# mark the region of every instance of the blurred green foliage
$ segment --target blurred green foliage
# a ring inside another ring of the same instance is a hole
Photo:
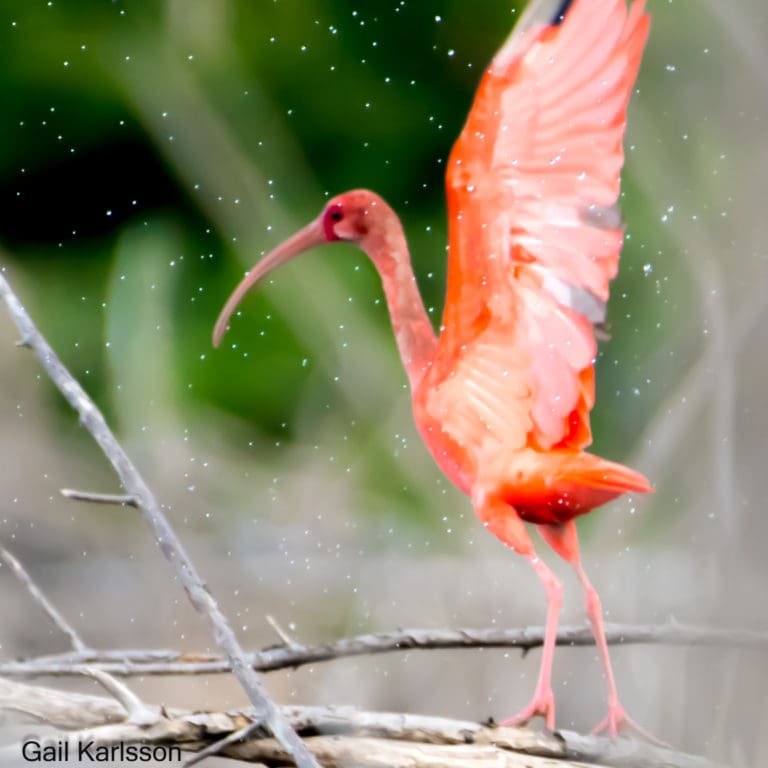
[[[405,514],[419,519],[430,502],[437,470],[418,486],[399,460],[380,422],[404,385],[375,273],[362,257],[345,247],[331,247],[283,270],[270,288],[248,297],[221,352],[210,349],[210,331],[218,310],[245,267],[321,209],[325,195],[360,186],[375,188],[403,217],[424,299],[438,325],[445,281],[444,161],[467,113],[480,73],[515,21],[518,11],[510,1],[469,4],[460,0],[353,2],[349,0],[29,0],[23,3],[0,1],[3,100],[0,149],[1,237],[25,280],[24,295],[51,341],[105,409],[125,428],[146,418],[146,403],[163,402],[183,420],[199,410],[225,412],[249,424],[238,438],[242,449],[257,435],[282,440],[308,440],[329,429],[345,439],[349,454],[368,462],[363,481],[397,499]],[[625,453],[652,403],[629,396],[657,339],[636,321],[644,306],[659,304],[642,270],[643,231],[652,215],[629,183],[625,212],[632,233],[612,309],[613,341],[605,347],[598,377],[600,391],[595,423],[600,449],[617,459]]]

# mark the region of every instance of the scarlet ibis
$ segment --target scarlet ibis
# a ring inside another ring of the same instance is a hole
[[[212,343],[219,345],[233,312],[247,291],[273,269],[309,248],[333,241],[353,242],[367,254],[380,274],[396,339],[411,388],[415,422],[434,459],[451,481],[469,496],[482,524],[506,545],[529,560],[544,586],[548,604],[541,666],[533,698],[519,714],[505,722],[519,725],[538,715],[553,729],[556,720],[551,675],[562,585],[536,553],[524,523],[532,523],[555,552],[572,565],[585,593],[587,613],[604,669],[609,712],[595,730],[614,736],[627,725],[637,728],[620,703],[605,637],[600,599],[581,566],[575,518],[623,494],[653,491],[647,479],[636,471],[584,451],[591,442],[589,414],[594,404],[595,327],[603,321],[610,281],[616,274],[624,235],[617,211],[627,107],[650,25],[642,0],[557,0],[534,0],[485,72],[466,123],[450,154],[446,178],[450,240],[447,294],[441,331],[437,338],[420,297],[401,223],[391,207],[378,195],[362,188],[333,197],[317,218],[259,261],[235,289],[216,322]]]

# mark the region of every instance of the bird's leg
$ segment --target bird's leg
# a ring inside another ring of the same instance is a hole
[[[572,564],[585,592],[587,614],[604,670],[607,691],[608,713],[593,730],[593,734],[606,732],[609,737],[614,738],[622,731],[629,729],[633,730],[651,742],[663,746],[667,746],[643,728],[631,718],[627,714],[619,700],[603,624],[603,613],[600,597],[586,575],[579,558]]]
[[[605,731],[612,738],[616,737],[620,731],[631,728],[650,741],[661,745],[664,744],[654,737],[628,716],[620,702],[605,635],[601,601],[597,592],[589,580],[581,563],[576,525],[572,520],[559,525],[540,525],[539,530],[544,538],[557,553],[572,565],[585,593],[587,615],[601,660],[605,676],[608,705],[608,714],[593,730],[594,735]]]
[[[598,593],[591,584],[582,566],[579,557],[572,564],[577,575],[584,589],[587,615],[601,660],[605,676],[608,706],[608,714],[592,732],[596,734],[606,730],[610,737],[614,737],[631,722],[627,716],[619,700],[616,684],[604,631],[602,606]]]
[[[547,613],[541,663],[536,688],[531,702],[522,710],[512,717],[501,721],[501,725],[523,725],[536,716],[543,716],[548,729],[553,730],[555,726],[555,702],[551,684],[551,679],[558,622],[562,601],[562,584],[533,550],[527,557],[533,566],[545,589],[547,600]]]
[[[547,612],[545,634],[541,663],[537,684],[532,700],[525,708],[512,717],[501,721],[501,725],[523,725],[536,716],[543,717],[548,728],[555,729],[555,702],[551,684],[552,669],[559,614],[562,602],[562,584],[536,553],[524,524],[514,509],[502,501],[485,495],[475,493],[472,498],[477,513],[486,528],[511,549],[527,558],[534,568],[544,587],[547,598]]]

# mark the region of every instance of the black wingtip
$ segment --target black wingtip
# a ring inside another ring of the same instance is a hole
[[[551,20],[551,24],[554,26],[558,26],[563,22],[568,11],[574,0],[563,0],[558,7],[556,11]]]

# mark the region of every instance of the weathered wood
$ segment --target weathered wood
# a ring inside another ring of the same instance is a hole
[[[429,768],[440,766],[456,768],[571,768],[598,765],[629,768],[715,768],[714,764],[702,758],[624,738],[613,740],[567,732],[549,733],[420,715],[361,711],[351,707],[313,707],[283,706],[282,714],[304,741],[315,758],[325,766],[360,766],[364,768]],[[148,707],[157,717],[149,726],[128,722],[124,707],[117,701],[103,697],[65,692],[0,678],[0,710],[13,711],[70,732],[44,742],[52,744],[68,741],[75,749],[78,743],[92,741],[96,744],[141,743],[175,745],[188,752],[198,751],[254,723],[254,711],[204,712]],[[254,734],[248,741],[230,744],[221,750],[222,755],[252,762],[286,766],[292,763],[286,750],[263,730]],[[0,764],[20,757],[20,744],[0,749]]]

